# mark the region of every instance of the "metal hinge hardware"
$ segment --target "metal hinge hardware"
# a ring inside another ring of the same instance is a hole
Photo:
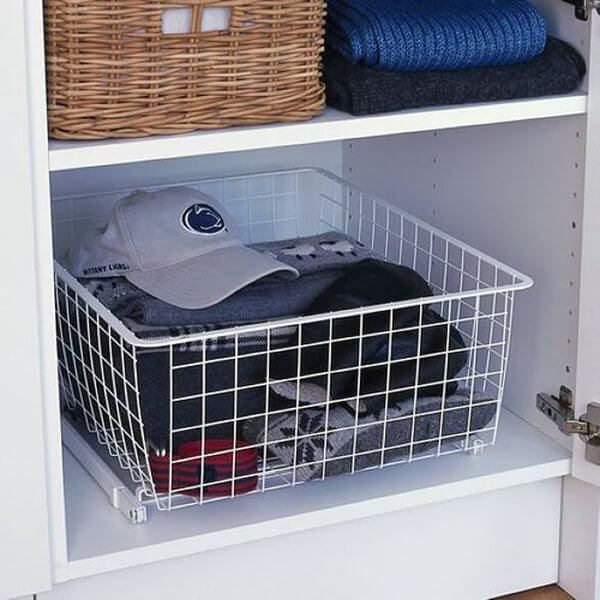
[[[600,0],[563,0],[574,6],[574,12],[577,19],[585,21],[589,20],[589,13],[591,10],[595,10],[600,13]]]
[[[577,419],[574,417],[573,400],[573,392],[565,386],[561,386],[559,396],[543,393],[538,394],[536,400],[536,407],[549,418],[555,422],[560,431],[567,435],[578,434],[586,444],[585,455],[587,460],[595,464],[600,464],[600,404],[595,402],[588,403],[586,412]]]

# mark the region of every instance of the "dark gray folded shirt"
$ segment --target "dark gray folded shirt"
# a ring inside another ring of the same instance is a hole
[[[356,115],[372,114],[421,107],[495,101],[567,93],[577,89],[586,71],[585,62],[577,50],[565,42],[549,37],[545,49],[540,56],[521,63],[503,66],[470,68],[451,71],[418,71],[414,72],[379,70],[360,63],[355,65],[331,50],[325,53],[323,77],[327,93],[327,104],[340,110]]]

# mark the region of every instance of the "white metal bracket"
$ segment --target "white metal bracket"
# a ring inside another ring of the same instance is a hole
[[[585,444],[585,459],[596,465],[600,465],[600,404],[596,402],[588,402],[586,413],[575,419],[573,404],[573,392],[565,386],[561,386],[559,396],[543,393],[537,394],[536,405],[539,410],[555,422],[560,431],[566,435],[578,434],[581,439]]]
[[[112,506],[117,509],[134,524],[141,524],[147,522],[147,512],[146,508],[112,471],[67,419],[64,415],[62,421],[62,437],[63,445],[67,448],[107,495]]]
[[[590,11],[597,10],[595,11],[600,12],[600,0],[563,0],[574,6],[574,11],[576,18],[580,20],[587,21],[589,18]]]

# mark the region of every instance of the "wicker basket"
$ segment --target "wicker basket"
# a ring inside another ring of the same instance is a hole
[[[61,139],[93,139],[179,133],[208,128],[309,119],[324,108],[324,87],[320,80],[321,57],[323,49],[325,0],[211,0],[208,4],[200,0],[45,0],[49,128],[51,137]],[[228,10],[228,29],[208,32],[203,25],[203,10]],[[165,33],[165,15],[175,11],[187,16],[190,26],[187,32]]]

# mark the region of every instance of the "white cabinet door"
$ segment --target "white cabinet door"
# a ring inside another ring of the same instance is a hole
[[[0,258],[1,264],[0,289],[0,405],[0,471],[2,478],[2,491],[0,495],[0,599],[12,598],[46,589],[51,586],[50,549],[47,505],[41,370],[42,357],[40,352],[39,335],[40,313],[37,276],[34,194],[32,171],[32,133],[28,97],[25,9],[30,0],[3,0],[2,5],[2,33],[0,37],[0,73],[3,81],[0,116],[1,130],[0,171],[1,177]]]
[[[575,415],[579,416],[586,412],[588,403],[593,402],[600,403],[600,148],[600,16],[594,12],[591,18],[591,41],[590,46],[589,75],[588,119],[587,126],[585,192],[582,239],[580,305],[575,410]],[[578,437],[574,437],[573,450],[573,476],[600,486],[600,466],[587,461],[585,457],[585,445]]]
[[[591,34],[588,67],[588,111],[586,135],[585,195],[582,223],[572,226],[582,226],[581,271],[575,405],[575,417],[586,413],[589,402],[600,402],[600,148],[600,16],[593,10],[590,15]],[[560,584],[577,599],[600,598],[600,564],[598,546],[600,539],[600,466],[587,460],[585,455],[586,445],[578,436],[573,436],[573,457],[572,466],[573,478],[566,479],[563,491],[560,570]]]

